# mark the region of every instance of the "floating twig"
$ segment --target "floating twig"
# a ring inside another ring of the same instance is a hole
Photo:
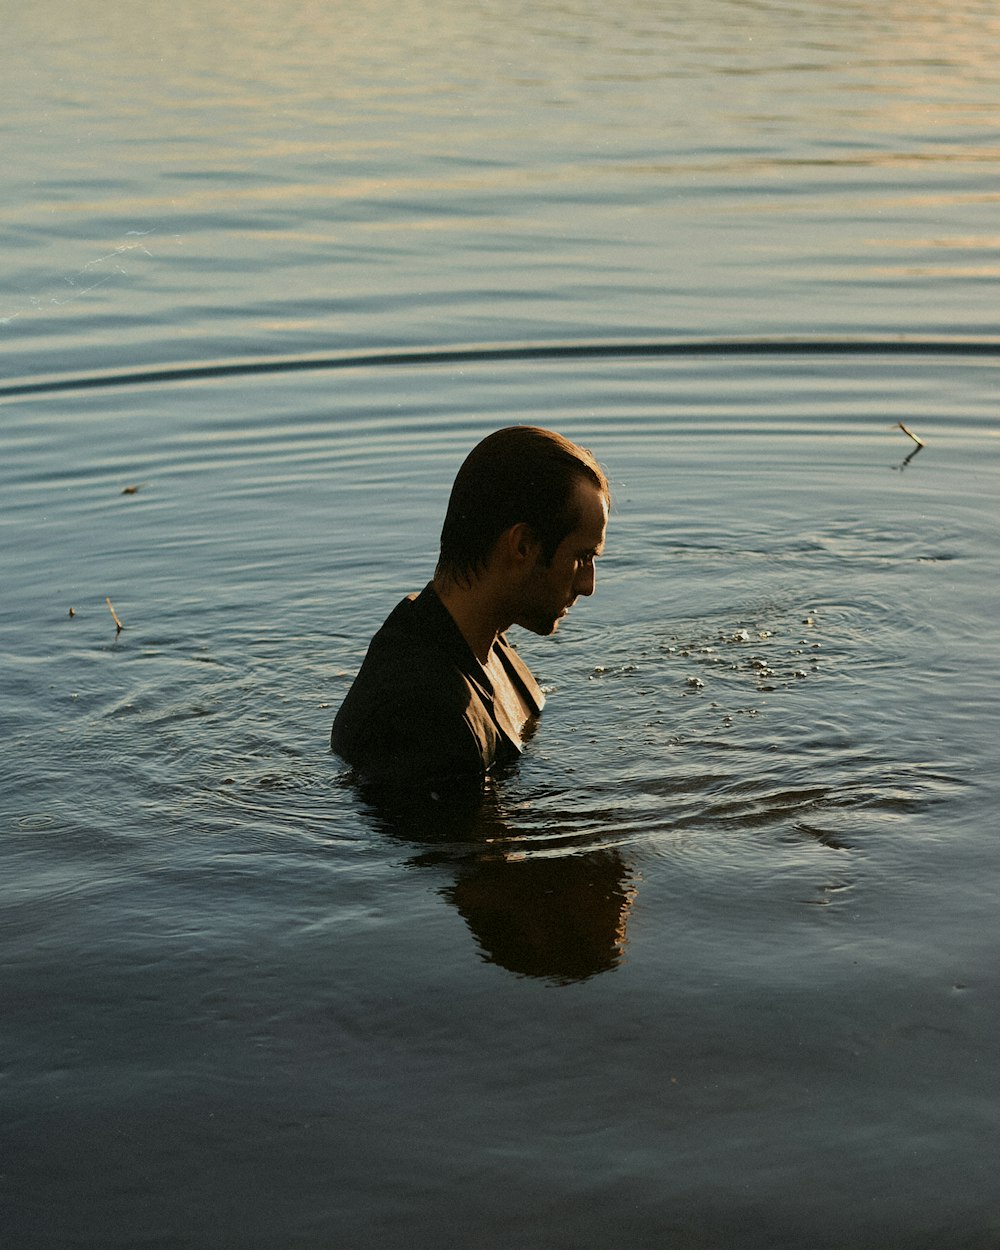
[[[122,495],[134,495],[147,483],[143,482],[137,484],[125,486],[121,492]]]
[[[925,446],[924,442],[915,434],[901,421],[897,423],[899,428],[921,448]]]
[[[109,597],[106,597],[106,602],[113,619],[116,625],[116,635],[121,632],[124,627],[114,608]]]

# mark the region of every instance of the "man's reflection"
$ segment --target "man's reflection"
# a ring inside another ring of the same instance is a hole
[[[424,846],[409,862],[413,867],[448,865],[456,880],[439,891],[462,915],[484,958],[515,973],[564,984],[583,980],[614,968],[624,955],[628,915],[635,892],[629,867],[616,848],[588,848],[570,835],[554,843],[551,827],[517,829],[505,814],[496,790],[445,803],[414,804],[412,794],[395,796],[366,789],[365,797],[378,826],[392,837]]]
[[[459,866],[455,883],[440,892],[457,907],[487,960],[516,973],[566,983],[585,979],[613,968],[622,956],[626,940],[627,917],[634,891],[627,885],[628,869],[616,849],[563,853],[554,857],[530,852],[522,858],[481,857]]]

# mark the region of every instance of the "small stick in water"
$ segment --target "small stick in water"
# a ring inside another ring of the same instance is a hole
[[[898,427],[916,443],[918,447],[924,447],[925,445],[923,441],[915,434],[901,421],[898,423]]]
[[[134,495],[147,483],[143,482],[137,484],[125,486],[121,492],[122,495]]]
[[[116,635],[121,632],[124,627],[115,610],[111,602],[109,597],[106,597],[106,602],[109,608],[109,610],[116,625]]]

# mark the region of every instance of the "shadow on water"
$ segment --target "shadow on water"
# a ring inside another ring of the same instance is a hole
[[[924,444],[919,444],[906,456],[900,464],[892,466],[894,471],[900,472],[904,471],[913,460],[924,448]]]
[[[514,815],[506,811],[498,787],[491,783],[483,793],[451,795],[447,800],[417,799],[412,794],[358,787],[372,822],[380,832],[397,841],[420,848],[406,861],[411,868],[445,868],[454,878],[439,894],[461,914],[484,959],[516,974],[560,984],[579,982],[615,968],[624,953],[628,915],[636,891],[630,884],[631,869],[617,847],[580,845],[579,840],[550,836],[520,827]]]

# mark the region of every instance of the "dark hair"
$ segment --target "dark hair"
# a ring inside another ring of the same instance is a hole
[[[455,478],[442,531],[437,574],[466,582],[485,567],[500,535],[515,523],[528,523],[541,545],[545,561],[550,562],[563,539],[580,523],[575,487],[580,480],[590,481],[610,500],[608,480],[590,451],[549,430],[528,426],[505,427],[485,438],[470,452]]]

